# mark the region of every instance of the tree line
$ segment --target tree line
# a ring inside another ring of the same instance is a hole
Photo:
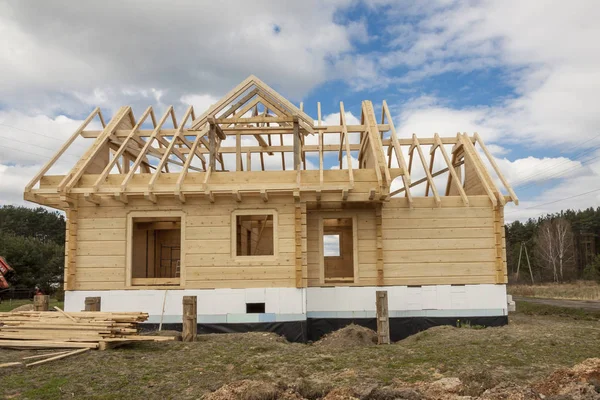
[[[563,282],[579,279],[600,281],[600,207],[581,210],[568,210],[528,220],[524,223],[516,221],[506,225],[507,264],[509,276],[509,281],[530,282]]]
[[[9,280],[9,284],[16,289],[26,289],[30,290],[37,286],[47,293],[53,292],[61,286],[63,281],[65,230],[65,218],[61,213],[40,207],[34,209],[25,207],[3,206],[0,210],[0,256],[3,256],[16,272]]]

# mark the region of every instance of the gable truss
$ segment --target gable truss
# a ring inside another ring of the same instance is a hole
[[[399,139],[387,103],[383,101],[381,120],[377,123],[373,104],[369,101],[362,101],[360,125],[347,125],[344,105],[340,102],[339,125],[323,126],[320,103],[317,104],[317,123],[305,113],[302,106],[296,107],[257,78],[251,76],[197,118],[192,106],[186,109],[179,124],[171,105],[157,122],[153,107],[148,107],[137,121],[130,107],[121,107],[106,125],[99,109],[95,109],[68,141],[25,188],[25,199],[55,206],[70,202],[80,194],[88,201],[99,204],[104,196],[126,203],[129,196],[143,196],[155,204],[160,196],[174,196],[184,203],[187,195],[204,195],[213,202],[216,195],[228,194],[241,201],[242,195],[257,194],[268,201],[268,193],[291,193],[297,199],[302,195],[319,202],[338,197],[342,201],[384,201],[393,196],[404,195],[411,206],[414,196],[411,188],[425,183],[425,197],[432,196],[437,206],[441,205],[441,196],[459,195],[465,206],[469,206],[469,194],[461,182],[460,167],[467,165],[471,174],[477,178],[477,189],[488,196],[493,205],[519,201],[479,136],[460,134],[453,138],[421,138]],[[84,155],[66,175],[58,177],[45,175],[78,136],[94,140]],[[474,145],[481,148],[493,170],[508,192],[506,197],[499,190]],[[417,156],[425,176],[413,182],[411,178]],[[336,154],[339,167],[335,170],[325,169],[325,157]],[[435,178],[448,172],[448,181],[444,192],[439,192]],[[102,130],[86,130],[94,118],[100,119]],[[445,167],[435,171],[435,155],[441,153]],[[393,189],[391,185],[396,178],[400,179],[401,188]],[[429,146],[429,161],[425,156],[422,146]],[[280,159],[280,167],[273,168],[274,159]],[[444,146],[453,146],[450,154]]]

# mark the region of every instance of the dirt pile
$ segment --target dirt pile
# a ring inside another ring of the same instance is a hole
[[[392,385],[383,387],[376,384],[363,387],[331,387],[334,385],[321,385],[317,388],[314,383],[288,386],[284,382],[277,385],[268,382],[248,380],[237,381],[223,386],[216,391],[205,396],[205,400],[268,400],[273,399],[296,400],[304,399],[341,400],[390,400],[394,399],[415,400],[545,400],[600,400],[600,358],[592,358],[574,366],[573,368],[557,370],[545,379],[531,386],[520,385],[480,373],[467,375],[463,375],[462,379],[455,377],[445,377],[435,381],[411,383],[396,381]],[[351,338],[356,334],[357,326],[353,326],[345,330],[351,332]],[[363,333],[365,329],[358,327]]]
[[[279,399],[286,400],[300,400],[303,398],[292,390],[283,390],[271,383],[267,382],[252,380],[242,380],[225,385],[214,392],[204,396],[202,400],[275,400]]]
[[[569,369],[561,369],[556,371],[547,378],[533,385],[533,387],[545,396],[566,396],[566,398],[577,400],[600,399],[600,358],[590,358],[580,363]]]
[[[373,330],[354,324],[350,324],[350,325],[326,335],[318,341],[313,344],[317,346],[338,349],[361,346],[371,346],[377,344],[377,334]]]
[[[33,311],[34,309],[34,308],[33,304],[24,304],[11,310],[11,312],[29,311]]]

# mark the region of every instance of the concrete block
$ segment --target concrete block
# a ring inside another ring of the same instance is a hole
[[[255,323],[260,322],[259,319],[260,314],[227,314],[227,323]]]
[[[306,320],[307,316],[306,314],[276,314],[275,319],[276,322],[295,321],[302,321]]]
[[[221,323],[226,323],[227,321],[227,315],[198,315],[197,320],[198,323],[214,324]]]
[[[265,313],[263,314],[258,314],[259,316],[259,322],[276,322],[276,314],[274,313]]]

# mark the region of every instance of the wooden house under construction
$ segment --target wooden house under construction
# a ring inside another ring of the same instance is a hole
[[[178,119],[172,106],[157,116],[151,106],[136,118],[130,107],[122,107],[107,121],[98,108],[93,111],[69,140],[25,188],[24,199],[66,211],[67,231],[65,273],[66,311],[81,311],[86,297],[101,297],[103,311],[140,311],[149,313],[151,323],[181,324],[181,296],[197,296],[198,331],[273,330],[296,340],[314,339],[351,321],[375,327],[375,290],[388,290],[391,337],[396,340],[424,327],[467,319],[484,326],[507,323],[505,250],[503,208],[508,201],[518,201],[479,135],[458,134],[454,137],[426,136],[396,132],[386,101],[376,109],[370,101],[362,101],[358,121],[341,107],[336,125],[324,125],[319,103],[313,118],[252,75],[199,116],[191,106]],[[84,143],[84,153],[70,169],[62,167],[69,151]]]

